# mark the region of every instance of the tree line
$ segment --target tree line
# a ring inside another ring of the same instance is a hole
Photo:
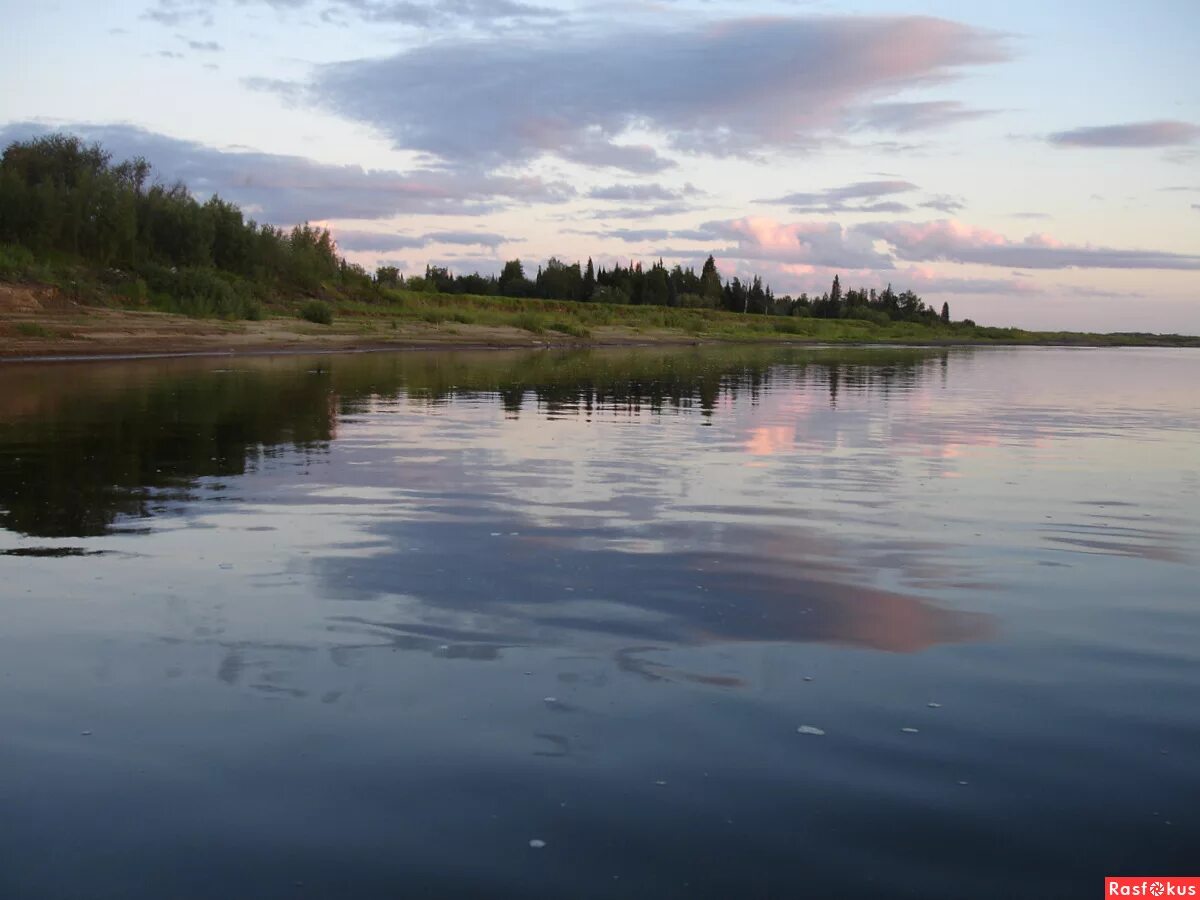
[[[445,267],[428,265],[423,276],[403,276],[396,267],[380,267],[376,273],[376,283],[419,292],[498,296],[622,304],[721,309],[737,313],[826,318],[855,318],[885,323],[889,321],[951,322],[948,302],[937,311],[909,289],[897,294],[889,283],[883,290],[861,288],[842,291],[839,276],[835,275],[830,290],[820,295],[778,296],[757,275],[745,283],[738,277],[722,280],[713,255],[709,255],[699,274],[678,264],[668,269],[661,259],[646,270],[639,262],[597,269],[589,257],[585,266],[552,258],[529,279],[521,259],[507,261],[498,277],[478,274],[455,275]]]
[[[32,269],[34,264],[69,266],[83,263],[101,274],[106,289],[136,302],[152,302],[185,314],[258,317],[262,302],[299,296],[348,296],[369,301],[395,290],[588,302],[720,309],[749,314],[930,322],[950,322],[948,305],[936,312],[911,291],[842,289],[838,277],[822,296],[778,296],[760,277],[723,279],[711,254],[700,269],[634,262],[596,267],[590,257],[584,265],[552,258],[530,277],[519,258],[506,262],[498,275],[454,274],[444,267],[427,266],[424,275],[405,276],[394,266],[380,266],[373,274],[341,256],[330,231],[306,224],[285,229],[247,219],[239,208],[215,195],[200,203],[181,181],[168,185],[151,180],[152,166],[143,157],[117,162],[100,146],[66,134],[53,134],[9,145],[0,158],[0,275]]]

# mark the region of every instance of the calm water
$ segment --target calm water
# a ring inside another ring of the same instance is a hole
[[[1126,350],[835,351],[735,348],[574,354],[413,354],[0,366],[0,895],[5,898],[544,897],[1095,897],[1105,874],[1200,874],[1200,351]]]

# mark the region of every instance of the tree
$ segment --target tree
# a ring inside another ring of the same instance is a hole
[[[643,291],[643,303],[651,305],[668,305],[670,292],[667,273],[661,262],[655,265],[645,277]]]
[[[578,262],[569,265],[555,257],[550,257],[544,270],[539,269],[538,277],[536,282],[539,296],[548,299],[582,300],[583,279]]]
[[[705,299],[717,303],[722,299],[722,283],[713,256],[709,255],[703,266],[700,278],[700,293]]]
[[[397,287],[401,284],[399,268],[393,266],[381,266],[376,269],[375,280],[376,284],[382,287]]]
[[[950,310],[948,302],[944,302],[941,311],[940,317],[943,324],[950,324],[951,321]]]
[[[506,296],[517,297],[527,297],[533,293],[533,284],[526,278],[523,266],[518,258],[505,263],[498,280],[500,293]]]
[[[583,300],[591,300],[596,288],[596,277],[592,259],[590,256],[587,261],[586,267],[583,278]]]

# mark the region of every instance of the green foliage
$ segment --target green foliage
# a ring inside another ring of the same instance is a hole
[[[0,159],[0,278],[30,277],[35,261],[53,261],[56,273],[79,264],[84,276],[73,273],[53,278],[77,300],[92,300],[95,288],[139,306],[151,301],[158,308],[190,315],[241,318],[261,318],[263,298],[294,293],[315,293],[326,288],[369,288],[373,282],[365,271],[340,259],[329,231],[304,224],[288,232],[244,220],[241,210],[215,196],[200,204],[183,184],[149,184],[150,164],[139,158],[116,164],[98,144],[88,145],[73,136],[58,134],[8,146]]]
[[[14,244],[0,244],[0,277],[12,279],[25,277],[34,264],[34,255],[28,248]]]
[[[259,319],[262,315],[261,303],[244,280],[211,268],[172,268],[151,264],[142,267],[142,276],[122,288],[121,293],[140,302],[148,294],[155,307],[163,311],[198,317],[214,317],[232,319]]]
[[[327,303],[320,300],[313,299],[304,303],[299,310],[299,317],[314,324],[331,325],[333,321],[333,308]]]
[[[377,268],[375,276],[375,283],[381,287],[398,287],[401,283],[401,278],[399,269],[393,266],[381,266]]]
[[[744,335],[816,334],[803,319],[831,320],[821,334],[861,336],[869,326],[915,340],[904,326],[936,326],[939,334],[969,335],[979,340],[1022,340],[1016,335],[952,324],[947,303],[939,313],[911,291],[844,288],[836,275],[830,291],[818,298],[777,296],[760,277],[722,279],[714,257],[708,256],[700,271],[662,263],[598,266],[551,258],[531,279],[519,258],[506,262],[499,276],[453,273],[443,267],[427,266],[423,276],[403,277],[395,266],[381,266],[373,275],[340,257],[330,231],[304,224],[286,230],[246,220],[240,208],[213,195],[201,204],[183,184],[151,183],[149,163],[139,158],[117,163],[98,145],[62,133],[8,146],[0,159],[0,279],[49,277],[78,302],[115,301],[193,315],[251,319],[261,317],[264,302],[288,302],[297,297],[322,297],[305,304],[302,316],[328,325],[335,305],[345,312],[352,304],[388,308],[391,314],[433,323],[508,325],[538,334],[550,329],[580,337],[601,324]],[[629,307],[645,307],[645,316],[632,316]]]

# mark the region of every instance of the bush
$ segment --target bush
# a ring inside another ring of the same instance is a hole
[[[34,264],[33,253],[23,246],[12,244],[0,244],[0,278],[23,278]]]
[[[333,309],[327,302],[314,299],[306,302],[299,311],[300,318],[316,324],[331,325],[333,321]]]
[[[233,275],[208,268],[190,267],[176,269],[154,264],[145,264],[140,269],[140,279],[153,294],[156,306],[162,310],[197,317],[217,317],[231,319],[258,319],[262,317],[261,303],[253,294],[247,283]],[[140,289],[134,288],[134,295],[129,298],[137,300]]]

